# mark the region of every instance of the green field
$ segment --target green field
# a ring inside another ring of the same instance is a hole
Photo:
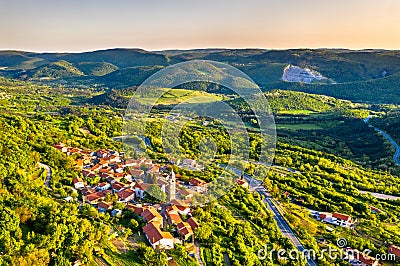
[[[322,127],[318,125],[314,124],[276,124],[276,128],[278,129],[282,129],[299,130],[318,130],[322,129]]]
[[[313,111],[308,110],[304,110],[298,109],[300,110],[281,110],[277,111],[277,114],[280,115],[285,115],[283,114],[292,115],[306,115],[315,114],[315,112]]]
[[[152,103],[156,100],[156,106],[161,104],[166,105],[173,105],[183,103],[206,103],[219,101],[223,99],[223,97],[219,95],[209,93],[201,91],[197,91],[181,89],[176,89],[160,88],[155,92],[143,93],[143,95],[133,95],[134,98],[139,98],[141,103]],[[158,98],[157,96],[161,90],[163,93],[162,97]]]

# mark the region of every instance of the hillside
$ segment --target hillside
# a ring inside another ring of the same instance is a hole
[[[273,89],[287,89],[327,95],[359,102],[388,103],[400,103],[400,95],[397,91],[400,74],[400,51],[370,50],[355,51],[340,49],[302,49],[280,50],[246,49],[213,49],[175,50],[151,52],[138,49],[111,49],[81,53],[35,53],[19,51],[0,51],[0,75],[11,78],[26,79],[37,79],[50,78],[52,83],[65,83],[75,86],[101,86],[111,88],[124,88],[138,85],[149,76],[165,66],[190,60],[212,60],[229,64],[240,69],[248,75],[261,87],[266,91]],[[295,79],[291,82],[286,82],[281,80],[288,64],[304,69],[308,69],[310,73],[318,73],[315,79],[329,78],[321,80],[322,84],[315,83],[303,84],[309,80]],[[80,76],[78,80],[69,78]],[[191,88],[199,89],[192,85]]]
[[[77,64],[77,68],[81,71],[86,75],[91,76],[103,76],[113,72],[118,69],[118,67],[110,63],[104,62],[82,62]]]
[[[24,71],[18,72],[17,76],[20,79],[41,79],[39,80],[48,79],[58,79],[76,77],[82,76],[85,74],[78,69],[72,64],[64,60],[60,60],[55,62],[32,69]]]

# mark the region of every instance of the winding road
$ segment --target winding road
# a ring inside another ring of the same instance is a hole
[[[257,180],[246,174],[244,174],[244,179],[248,182],[250,187],[254,190],[258,192],[264,198],[264,202],[267,206],[273,213],[274,218],[276,221],[279,229],[285,237],[289,238],[292,244],[301,252],[305,252],[305,247],[301,243],[285,219],[276,206],[266,188],[263,186],[262,181]],[[233,171],[236,175],[241,176],[240,171],[231,167],[227,166],[227,169]],[[317,264],[313,259],[308,259],[307,265],[312,266],[317,266]]]
[[[400,154],[400,147],[387,133],[380,129],[370,124],[369,121],[372,117],[372,115],[370,115],[363,121],[366,123],[371,126],[378,132],[387,139],[388,139],[390,143],[394,146],[396,150],[394,155],[393,158],[394,162],[398,165],[400,166],[400,158],[399,160]]]
[[[47,174],[46,175],[45,185],[51,190],[51,186],[50,183],[52,175],[52,173],[51,168],[47,165],[39,162],[37,167],[44,168]]]

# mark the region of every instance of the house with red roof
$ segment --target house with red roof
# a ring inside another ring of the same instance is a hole
[[[178,232],[182,239],[184,241],[188,243],[193,243],[194,241],[194,236],[193,231],[189,223],[185,222],[181,222],[177,224],[177,226]]]
[[[111,186],[114,193],[118,193],[125,189],[126,185],[120,182],[113,182]]]
[[[343,214],[335,212],[334,212],[332,216],[332,223],[335,224],[339,226],[346,227],[351,227],[353,224],[352,218],[348,215]]]
[[[174,239],[170,232],[162,232],[159,227],[157,227],[154,223],[150,222],[145,226],[142,229],[147,239],[151,245],[154,249],[173,249],[174,247]]]
[[[200,225],[198,221],[194,217],[190,217],[187,221],[188,224],[189,222],[190,227],[191,225],[192,230],[196,230],[194,229],[200,226]]]
[[[97,192],[83,196],[83,201],[92,204],[97,204],[100,200],[104,199],[104,198],[106,194],[100,191],[98,192]]]
[[[145,191],[153,184],[148,183],[144,183],[136,182],[134,186],[135,192],[135,196],[138,198],[143,199],[145,196]]]
[[[77,189],[81,189],[85,188],[85,185],[82,179],[77,177],[73,179],[73,184],[76,190]]]
[[[192,190],[185,188],[187,189],[182,189],[177,192],[178,195],[183,199],[188,199],[193,197],[194,192]]]
[[[391,254],[393,254],[398,258],[400,258],[400,247],[393,245],[392,245],[388,248],[388,252]]]
[[[339,213],[337,212],[332,213],[334,214],[328,213],[318,213],[317,215],[317,219],[323,222],[329,223],[334,225],[343,227],[347,227],[351,228],[354,227],[354,222],[352,218],[348,215]]]
[[[236,179],[235,182],[240,186],[245,188],[249,188],[249,185],[247,181],[243,179]]]
[[[144,172],[143,170],[135,169],[130,169],[129,172],[132,176],[132,177],[137,178],[143,178],[144,176]]]
[[[382,211],[380,209],[373,206],[369,205],[369,209],[370,209],[372,213],[381,213]]]
[[[107,211],[112,209],[113,205],[102,201],[101,201],[97,204],[97,208],[99,212],[106,213]]]
[[[102,167],[102,165],[101,164],[97,164],[93,166],[90,168],[91,173],[92,172],[96,172],[99,171]]]
[[[110,188],[112,186],[107,182],[101,182],[103,183],[99,183],[96,187],[96,190],[100,191],[104,191]]]
[[[161,227],[163,224],[163,217],[157,211],[157,210],[152,207],[149,207],[141,213],[141,216],[149,223],[151,222]]]
[[[349,259],[350,257],[349,263],[353,266],[376,266],[381,265],[377,259],[373,258],[362,253],[357,250],[349,250],[353,252],[347,253],[350,254]]]
[[[191,181],[190,179],[189,183],[192,187],[193,185],[193,189],[198,192],[201,193],[205,193],[207,190],[207,183],[204,181],[197,178],[191,178]]]
[[[60,143],[53,145],[54,148],[64,153],[67,153],[68,152],[68,148],[64,145],[66,144]]]
[[[180,216],[177,212],[168,212],[167,214],[166,212],[166,217],[169,224],[174,225],[176,225],[182,222],[183,222]]]
[[[125,203],[129,202],[135,198],[135,191],[129,188],[127,189],[125,189],[117,193],[118,197],[118,201],[120,202],[124,202]]]
[[[108,152],[105,150],[98,150],[96,153],[97,157],[100,158],[106,158],[108,156]]]
[[[124,207],[132,212],[133,212],[138,215],[141,215],[147,208],[146,206],[136,205],[128,204]]]

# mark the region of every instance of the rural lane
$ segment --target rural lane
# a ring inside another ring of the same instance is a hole
[[[51,182],[52,173],[51,168],[47,165],[39,162],[37,167],[44,168],[46,172],[46,178],[45,183],[46,187],[49,187],[47,188],[51,189],[50,180]]]

